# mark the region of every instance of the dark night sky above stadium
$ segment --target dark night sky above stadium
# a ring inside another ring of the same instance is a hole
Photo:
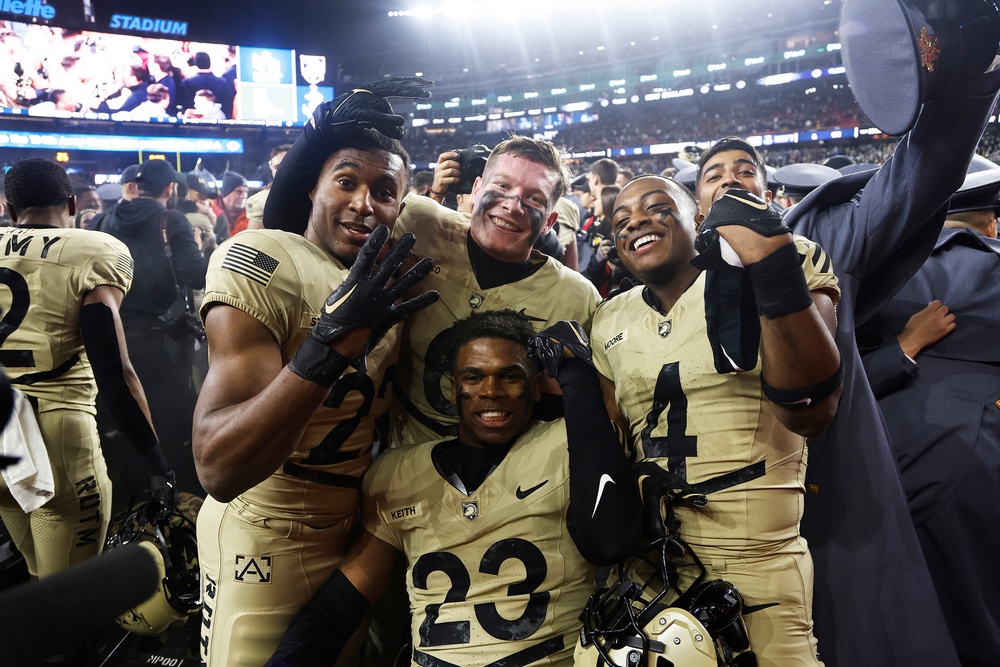
[[[840,0],[645,0],[620,0],[611,8],[595,0],[467,0],[449,3],[455,12],[426,19],[389,17],[388,11],[446,4],[438,0],[176,0],[166,4],[144,5],[143,14],[189,22],[192,39],[247,45],[294,48],[301,53],[319,53],[333,58],[342,73],[359,75],[469,69],[474,72],[538,64],[539,70],[569,54],[606,45],[609,62],[628,60],[632,42],[649,46],[652,39],[660,40],[655,48],[664,53],[691,43],[703,48],[723,44],[739,49],[765,38],[770,30],[797,24],[807,31],[812,21],[828,21],[839,12]],[[139,13],[135,0],[91,0],[99,24],[113,13]]]

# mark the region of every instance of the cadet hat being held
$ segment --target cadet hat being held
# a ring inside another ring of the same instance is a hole
[[[914,124],[922,104],[961,88],[985,72],[997,54],[997,46],[1000,41],[1000,12],[993,0],[949,0],[945,2],[930,2],[926,0],[843,0],[840,30],[844,66],[858,104],[872,123],[889,135],[905,134]]]

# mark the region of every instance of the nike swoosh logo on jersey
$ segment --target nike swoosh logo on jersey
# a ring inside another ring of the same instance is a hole
[[[609,475],[605,473],[601,477],[599,481],[599,489],[592,514],[592,518],[596,517],[596,512],[602,497],[604,489],[608,483],[615,483],[614,479]]]
[[[517,498],[523,500],[531,494],[539,489],[546,484],[549,480],[544,480],[544,481],[526,490],[522,490],[520,486],[517,487],[515,494]]]
[[[547,319],[535,317],[530,315],[525,312],[526,308],[522,308],[518,312],[525,317],[530,321],[541,322],[547,322]]]

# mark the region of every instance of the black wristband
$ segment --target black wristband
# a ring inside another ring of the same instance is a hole
[[[331,386],[338,380],[351,363],[348,359],[329,346],[315,340],[312,336],[308,336],[299,347],[295,355],[288,365],[289,370],[304,379],[320,385]]]
[[[781,247],[763,259],[746,267],[747,271],[752,283],[759,315],[765,317],[777,317],[807,310],[813,303],[801,266],[801,261],[796,245],[792,243]]]
[[[781,407],[791,409],[804,409],[823,400],[831,395],[842,384],[844,376],[844,370],[841,356],[840,363],[836,372],[824,381],[807,387],[790,389],[780,389],[769,385],[761,374],[760,381],[763,395],[771,402]]]

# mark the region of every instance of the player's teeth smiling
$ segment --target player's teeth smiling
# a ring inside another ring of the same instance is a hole
[[[519,231],[517,227],[505,221],[491,215],[491,220],[494,224],[502,229],[510,231]]]
[[[633,250],[637,250],[647,244],[659,240],[660,236],[653,234],[647,234],[640,237],[633,242],[632,246]]]
[[[508,413],[503,411],[483,411],[478,414],[482,419],[490,421],[496,421],[500,420],[505,419]]]

